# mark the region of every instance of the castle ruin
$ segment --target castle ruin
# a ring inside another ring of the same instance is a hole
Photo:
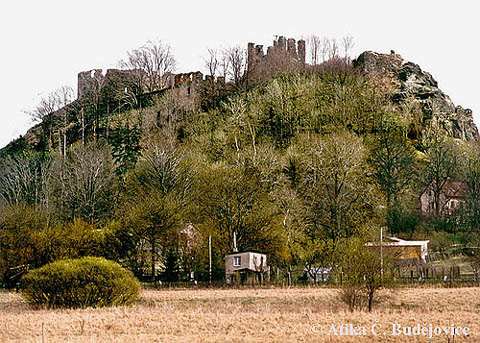
[[[304,67],[306,62],[306,44],[304,40],[300,40],[297,42],[292,38],[287,39],[283,36],[280,36],[273,41],[273,46],[268,47],[265,55],[263,45],[256,45],[253,43],[248,43],[247,58],[247,78],[250,82],[268,77],[277,72],[284,71],[298,70]]]
[[[268,47],[265,55],[263,45],[255,45],[255,43],[248,43],[247,54],[247,65],[244,80],[253,82],[267,78],[278,72],[299,70],[304,68],[306,63],[306,41],[280,36],[273,41],[273,46]],[[93,94],[106,90],[117,93],[131,91],[141,93],[147,92],[141,81],[142,79],[141,71],[137,70],[101,69],[94,69],[89,71],[79,72],[77,93],[79,99],[89,94]],[[216,77],[205,75],[198,71],[189,73],[171,74],[164,74],[164,86],[154,92],[158,93],[174,88],[181,93],[188,96],[193,95],[200,85],[207,81],[223,85],[227,82],[224,77]]]
[[[170,73],[164,75],[163,87],[152,92],[148,92],[145,87],[142,87],[142,78],[138,75],[139,71],[111,69],[104,70],[100,69],[94,69],[78,73],[77,94],[78,99],[94,94],[105,93],[105,89],[112,94],[109,95],[125,93],[132,91],[147,95],[151,93],[153,94],[162,93],[169,90],[174,90],[177,95],[191,96],[195,94],[201,85],[206,82],[223,86],[225,85],[225,77],[215,77],[207,75],[203,75],[200,71],[185,73],[174,74]]]
[[[133,88],[138,87],[138,71],[132,70],[106,69],[108,70],[96,69],[82,72],[78,73],[77,94],[77,98],[80,99],[86,95],[98,93],[103,89],[109,89],[112,91],[124,91],[128,90],[133,91]]]

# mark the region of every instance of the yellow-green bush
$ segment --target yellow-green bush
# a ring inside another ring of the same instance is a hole
[[[74,308],[112,306],[130,304],[138,298],[140,285],[131,272],[123,268],[115,262],[96,257],[84,257],[79,259],[69,259],[56,261],[31,271],[23,277],[21,286],[23,295],[28,302],[35,305],[42,305],[52,308],[59,307]]]

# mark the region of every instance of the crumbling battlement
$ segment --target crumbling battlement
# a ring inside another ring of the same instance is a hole
[[[78,73],[77,96],[79,99],[88,94],[97,93],[102,89],[106,87],[110,87],[112,91],[117,90],[122,90],[126,87],[132,87],[135,85],[138,71],[132,70],[106,69],[108,70],[98,69],[91,70]]]
[[[168,86],[173,89],[173,88],[181,90],[181,93],[189,96],[196,93],[197,89],[207,82],[218,85],[223,86],[225,85],[225,77],[216,77],[208,75],[204,75],[199,71],[194,72],[177,74],[172,74],[169,78]]]
[[[273,41],[273,46],[268,47],[266,55],[262,45],[248,44],[247,70],[245,77],[248,81],[253,81],[266,78],[277,72],[282,71],[297,70],[305,67],[306,59],[306,46],[304,40],[295,41],[293,38],[286,39],[283,35]],[[78,100],[88,94],[97,93],[101,90],[107,87],[109,92],[120,92],[133,87],[142,88],[140,91],[147,92],[146,87],[142,87],[142,80],[145,76],[140,70],[98,69],[94,69],[78,73]],[[156,90],[155,92],[161,92],[170,88],[183,88],[186,94],[190,95],[194,93],[196,88],[206,81],[224,85],[226,81],[224,77],[216,77],[205,75],[198,71],[195,72],[175,74],[171,73],[164,75],[164,88]]]
[[[248,56],[247,61],[247,76],[248,80],[254,80],[271,75],[273,73],[280,71],[296,69],[304,67],[306,62],[306,45],[304,40],[300,40],[297,42],[292,38],[287,39],[283,36],[279,36],[276,40],[273,41],[273,46],[268,47],[266,55],[264,52],[263,45],[256,45],[253,43],[249,43],[247,52]]]
[[[78,99],[93,92],[96,94],[107,86],[110,92],[122,92],[126,89],[133,87],[141,87],[142,78],[139,77],[139,71],[131,70],[107,69],[109,70],[95,69],[78,73]],[[185,95],[190,95],[194,93],[197,88],[205,82],[212,82],[221,85],[225,84],[225,77],[215,77],[207,75],[203,75],[200,71],[176,74],[170,73],[164,75],[164,88],[156,91],[161,92],[170,89],[176,88],[184,90]]]
[[[104,80],[105,76],[102,69],[92,69],[94,70],[86,71],[78,73],[77,94],[77,98],[79,99],[90,92],[94,84],[102,84]]]

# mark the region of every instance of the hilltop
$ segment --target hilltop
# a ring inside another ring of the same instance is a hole
[[[399,55],[392,52],[388,54],[382,54],[369,51],[363,53],[353,62],[354,67],[369,75],[389,78],[393,85],[392,102],[403,107],[416,109],[419,114],[418,120],[419,128],[412,126],[408,136],[414,139],[421,135],[423,128],[427,127],[430,123],[435,122],[446,132],[448,136],[464,140],[475,140],[479,138],[478,130],[473,120],[473,115],[471,109],[465,109],[460,106],[455,106],[449,97],[438,87],[438,83],[429,73],[422,70],[420,66],[412,62],[406,61]]]
[[[81,139],[86,140],[85,135],[103,135],[110,130],[106,126],[110,119],[122,113],[126,113],[134,106],[152,106],[158,98],[168,93],[178,102],[190,102],[189,107],[196,106],[195,111],[209,110],[212,104],[218,104],[226,97],[235,95],[249,89],[264,87],[270,79],[282,74],[309,73],[344,64],[341,57],[333,55],[330,59],[315,65],[306,63],[306,44],[304,40],[297,41],[280,36],[265,53],[262,45],[249,44],[245,62],[241,56],[241,49],[231,52],[233,61],[239,63],[231,72],[224,71],[216,75],[203,75],[200,71],[178,74],[169,71],[154,77],[137,65],[131,63],[139,69],[109,70],[96,69],[78,73],[77,97],[62,106],[50,105],[52,111],[41,116],[41,122],[33,127],[23,136],[13,141],[0,151],[1,156],[24,149],[38,151],[60,148],[62,139],[68,146]],[[473,117],[472,111],[453,104],[449,97],[441,90],[433,77],[412,62],[406,61],[396,53],[384,54],[367,51],[352,61],[351,72],[357,72],[372,80],[376,80],[375,86],[382,92],[387,92],[390,102],[409,123],[408,136],[412,141],[419,142],[425,130],[434,125],[451,137],[466,141],[477,140],[479,136]],[[46,142],[45,135],[49,135],[50,142]],[[204,108],[207,101],[210,107]],[[58,135],[67,137],[53,137]]]

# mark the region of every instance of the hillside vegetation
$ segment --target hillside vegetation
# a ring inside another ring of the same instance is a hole
[[[41,103],[35,112],[43,119],[26,136],[13,142],[0,153],[0,278],[8,284],[14,269],[22,266],[39,267],[54,260],[87,256],[100,256],[117,261],[140,277],[155,279],[160,273],[166,281],[186,280],[193,271],[198,279],[208,280],[208,235],[213,237],[213,279],[223,278],[223,256],[232,250],[234,233],[240,250],[254,250],[268,253],[270,265],[283,275],[296,268],[318,265],[332,265],[351,239],[371,240],[378,236],[380,226],[387,226],[390,233],[404,237],[429,238],[441,249],[448,249],[453,242],[474,247],[480,227],[480,153],[476,141],[478,133],[470,121],[472,112],[454,107],[432,81],[426,89],[424,73],[415,69],[393,69],[385,73],[372,72],[360,58],[353,65],[348,57],[333,57],[326,62],[299,70],[280,71],[254,83],[237,79],[222,85],[206,80],[191,93],[153,89],[120,95],[107,89],[71,103],[66,91],[55,104],[63,104],[48,112]],[[418,199],[422,191],[433,184],[434,199],[439,199],[443,184],[449,180],[462,180],[468,185],[466,200],[454,216],[444,216],[439,209],[428,219],[418,213]],[[429,108],[436,104],[445,104],[440,110]]]

